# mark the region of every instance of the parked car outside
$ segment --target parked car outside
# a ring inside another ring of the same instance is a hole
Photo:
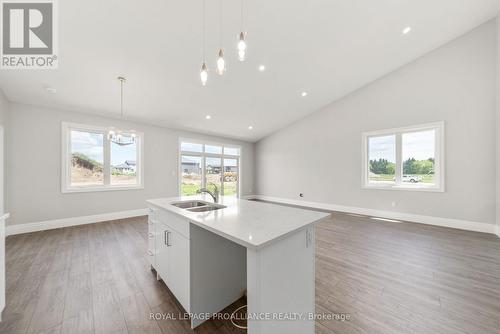
[[[403,175],[402,179],[402,183],[403,182],[417,183],[422,181],[422,177],[417,175]]]

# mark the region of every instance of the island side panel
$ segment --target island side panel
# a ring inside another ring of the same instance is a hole
[[[315,313],[315,241],[314,224],[259,250],[247,249],[247,295],[249,320],[248,329],[248,334],[267,334],[282,333],[313,334],[315,329],[314,319],[308,318]],[[281,315],[290,316],[294,314],[306,317],[305,319],[287,320],[267,320],[251,319],[255,315],[262,315],[268,313],[272,317]]]
[[[194,314],[202,314],[207,313],[211,314],[219,312],[243,296],[247,287],[246,276],[246,248],[242,246],[190,223],[191,247],[191,312]],[[199,326],[205,320],[195,317],[191,321],[192,328]]]

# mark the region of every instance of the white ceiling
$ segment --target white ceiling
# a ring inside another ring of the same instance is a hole
[[[275,131],[380,77],[496,16],[500,7],[499,0],[313,0],[301,1],[279,0],[245,0],[245,28],[248,32],[248,60],[241,64],[236,58],[236,36],[240,27],[239,1],[224,0],[224,44],[228,62],[226,75],[218,77],[212,70],[207,87],[202,87],[199,81],[199,70],[202,58],[201,1],[138,0],[59,0],[59,70],[0,71],[0,87],[11,101],[59,108],[114,117],[119,117],[119,87],[116,77],[123,74],[128,80],[125,87],[125,118],[147,123],[240,139],[255,141]],[[213,71],[218,43],[218,0],[207,0],[207,61]],[[57,94],[50,94],[43,89],[47,86],[57,88]],[[413,27],[411,34],[403,35],[401,31],[407,26]],[[262,63],[268,69],[262,73],[256,69]],[[302,91],[310,93],[305,99],[299,95]],[[211,120],[204,119],[207,114],[212,116]]]

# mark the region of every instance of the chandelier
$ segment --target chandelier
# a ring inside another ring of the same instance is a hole
[[[108,131],[108,140],[120,146],[125,146],[135,144],[137,136],[135,130],[127,130],[115,129],[114,127],[110,127]],[[123,108],[123,86],[127,79],[121,76],[116,79],[120,81],[120,108],[121,120],[123,121],[124,117]]]

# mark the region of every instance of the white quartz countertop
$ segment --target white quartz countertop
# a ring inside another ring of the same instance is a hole
[[[175,207],[171,203],[188,200],[199,200],[213,203],[212,197],[205,195],[196,196],[163,198],[148,200],[147,202],[156,207],[170,211],[186,218],[192,223],[248,248],[256,249],[267,245],[330,215],[326,213],[284,206],[273,204],[221,196],[218,203],[228,207],[219,210],[203,212],[193,212]]]

